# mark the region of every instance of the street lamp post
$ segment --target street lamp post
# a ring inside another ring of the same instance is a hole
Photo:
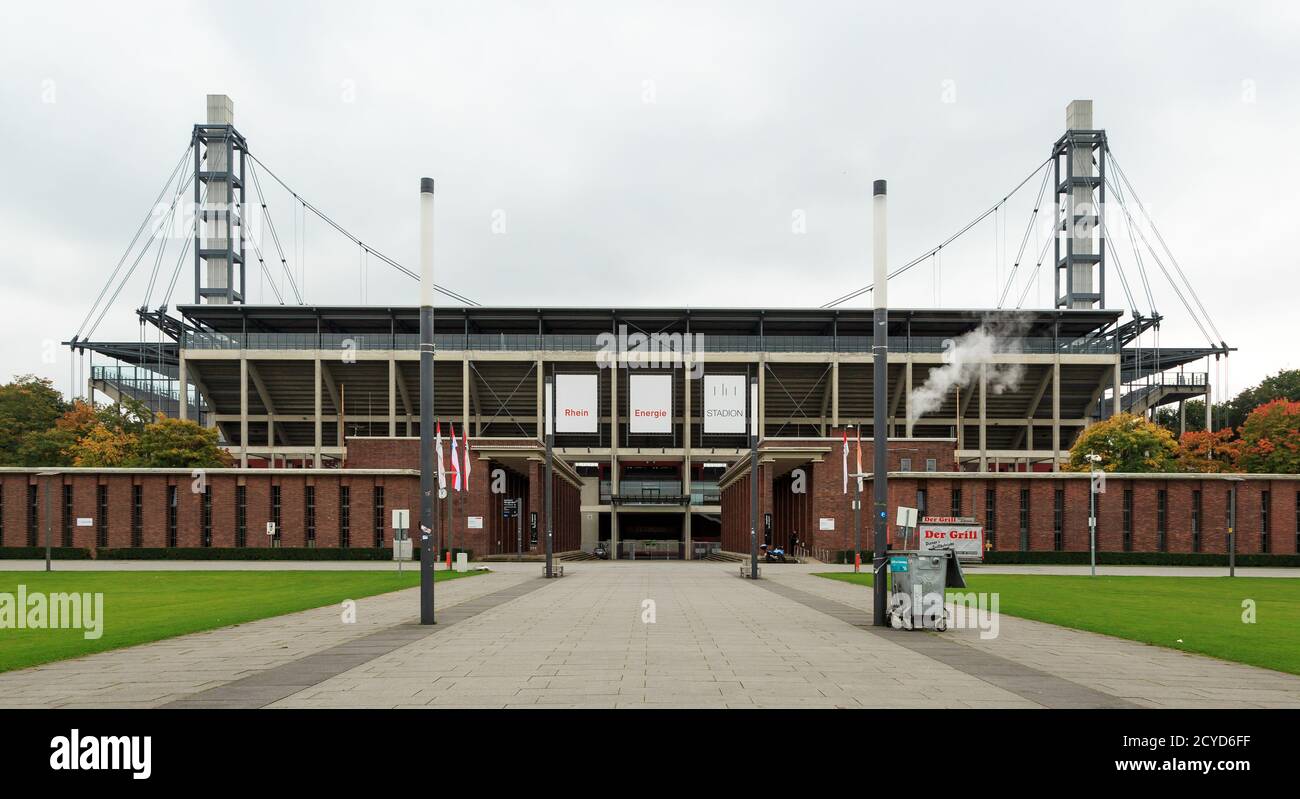
[[[759,393],[757,376],[751,376],[750,383],[750,434],[751,484],[751,564],[750,579],[758,579],[758,556],[757,533],[759,506],[759,494],[758,433],[759,429],[758,410]]]
[[[420,386],[420,617],[422,626],[435,624],[434,569],[436,554],[433,550],[434,517],[436,500],[434,496],[436,473],[433,435],[434,421],[434,374],[433,249],[434,180],[422,177],[420,185],[420,308],[419,316],[420,342],[419,380]]]
[[[554,433],[554,392],[553,375],[547,375],[545,379],[545,469],[544,489],[545,533],[545,575],[548,579],[554,576],[552,563],[553,553],[553,455]]]
[[[1088,453],[1086,457],[1090,464],[1090,500],[1089,521],[1090,543],[1090,576],[1096,576],[1096,529],[1097,525],[1096,512],[1096,500],[1098,484],[1098,478],[1101,473],[1098,466],[1102,457],[1093,453]]]
[[[51,565],[52,555],[52,515],[50,484],[53,477],[57,476],[59,472],[47,471],[38,473],[37,477],[44,478],[44,494],[45,516],[44,534],[45,548],[45,571],[49,573],[52,569]]]
[[[887,293],[886,180],[875,180],[873,186],[873,333],[872,342],[873,360],[873,442],[874,456],[873,479],[874,496],[873,511],[874,533],[873,556],[873,625],[880,627],[886,626],[886,581],[883,577],[884,568],[887,563],[887,457],[888,435],[886,428],[886,403],[888,339]]]
[[[1229,576],[1235,578],[1236,525],[1237,517],[1237,489],[1239,484],[1244,482],[1244,478],[1234,476],[1226,478],[1230,482],[1229,509],[1228,542]]]

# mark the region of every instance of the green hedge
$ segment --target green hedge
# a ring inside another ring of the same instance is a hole
[[[95,556],[99,559],[112,560],[285,560],[312,561],[379,561],[392,559],[392,548],[355,547],[351,548],[273,547],[241,548],[232,547],[188,548],[142,548],[100,548]]]
[[[1185,566],[1228,567],[1228,556],[1222,553],[1191,553],[1102,551],[1097,553],[1097,564],[1102,565]],[[992,565],[1090,565],[1090,552],[1062,551],[989,551],[982,562]],[[1249,553],[1236,554],[1236,565],[1243,567],[1300,567],[1300,555]],[[850,564],[854,561],[852,549],[833,553],[833,563]],[[867,565],[872,559],[871,551],[862,551],[862,562]]]
[[[33,547],[17,546],[15,547],[0,547],[0,559],[45,559],[46,551],[44,546]],[[87,560],[91,558],[91,553],[88,548],[78,547],[51,547],[51,558],[62,560]]]

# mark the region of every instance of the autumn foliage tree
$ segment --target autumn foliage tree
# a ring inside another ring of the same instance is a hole
[[[1259,406],[1248,415],[1240,430],[1240,438],[1242,449],[1241,464],[1247,471],[1259,473],[1300,473],[1300,402],[1278,399]]]
[[[1241,471],[1240,462],[1243,442],[1235,438],[1232,429],[1225,429],[1209,432],[1203,430],[1186,432],[1179,440],[1177,463],[1179,471],[1193,473],[1220,473]]]
[[[1133,414],[1121,413],[1091,425],[1080,434],[1070,452],[1069,469],[1077,471],[1089,471],[1091,467],[1087,457],[1090,453],[1101,457],[1099,467],[1106,472],[1136,473],[1149,472],[1169,472],[1175,469],[1178,446],[1172,434],[1165,428]]]

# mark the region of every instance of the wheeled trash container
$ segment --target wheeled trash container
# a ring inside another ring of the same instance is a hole
[[[892,551],[889,560],[890,582],[888,614],[891,625],[896,629],[929,629],[943,632],[948,627],[948,614],[944,597],[946,587],[963,588],[967,586],[955,552],[941,550],[913,551]]]

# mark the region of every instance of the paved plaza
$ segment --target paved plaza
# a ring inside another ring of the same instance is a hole
[[[982,640],[978,630],[953,630],[941,635],[870,628],[870,590],[810,574],[844,567],[813,565],[768,566],[757,583],[739,578],[736,565],[707,562],[589,562],[568,564],[565,579],[543,581],[539,564],[492,564],[492,574],[438,585],[439,625],[416,625],[418,591],[414,589],[358,600],[356,624],[343,624],[338,606],[321,608],[0,675],[0,707],[600,707],[816,708],[849,707],[1300,707],[1300,677],[1002,615],[996,639]]]

